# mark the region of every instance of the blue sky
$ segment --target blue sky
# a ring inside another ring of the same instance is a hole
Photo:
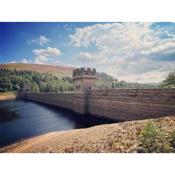
[[[169,72],[175,69],[175,23],[96,23],[57,23],[47,22],[49,23],[0,23],[0,63],[29,63],[77,66],[94,67],[99,71],[103,71],[114,76],[120,80],[143,82],[159,82],[163,80]]]

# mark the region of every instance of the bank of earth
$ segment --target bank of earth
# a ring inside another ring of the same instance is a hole
[[[74,130],[53,132],[38,136],[18,142],[14,144],[0,149],[0,152],[12,152],[16,153],[21,152],[33,152],[59,153],[71,152],[82,153],[103,152],[107,153],[110,152],[123,153],[137,152],[139,143],[139,140],[138,140],[140,132],[149,121],[154,121],[164,133],[169,133],[175,130],[175,116],[169,116],[165,117],[154,119],[131,121],[113,124],[108,124],[96,126],[90,128],[84,129],[78,129]]]

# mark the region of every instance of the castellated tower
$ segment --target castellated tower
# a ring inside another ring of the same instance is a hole
[[[83,66],[82,68],[78,68],[73,70],[73,76],[74,88],[74,92],[79,93],[83,93],[89,91],[87,90],[92,90],[96,89],[96,78],[97,80],[96,73],[96,69],[92,68],[94,69],[89,68],[85,69]]]

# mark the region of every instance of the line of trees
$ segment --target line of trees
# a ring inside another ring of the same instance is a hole
[[[155,83],[147,83],[141,84],[143,83],[132,82],[120,81],[117,79],[113,79],[115,78],[111,76],[106,74],[107,73],[97,73],[97,79],[98,77],[97,83],[97,87],[100,89],[112,89],[110,88],[114,89],[121,88],[125,89],[130,88],[155,88],[159,87],[159,84]]]
[[[73,85],[72,80],[70,77],[66,77],[60,78],[50,73],[42,73],[30,71],[23,70],[21,71],[6,69],[0,69],[0,92],[13,91],[21,91],[25,83],[31,86],[33,92],[52,92],[69,91],[73,91]]]
[[[21,91],[25,83],[26,84],[30,85],[33,92],[61,92],[66,91],[68,92],[73,91],[73,82],[71,77],[61,77],[54,75],[51,73],[43,73],[31,71],[21,70],[20,71],[8,69],[0,69],[0,92],[13,91]],[[105,73],[97,73],[97,88],[100,89],[130,88],[155,88],[159,87],[166,88],[175,88],[175,71],[171,72],[170,72],[166,79],[160,84],[145,84],[135,83],[123,81],[119,81],[111,76],[110,76]]]
[[[105,73],[98,73],[97,76],[98,78],[97,83],[97,87],[100,89],[109,89],[114,88],[112,89],[121,88],[125,89],[128,88],[160,88],[175,88],[175,70],[171,72],[170,72],[166,78],[160,83],[146,83],[142,84],[142,83],[133,82],[119,81],[111,76],[110,76]]]

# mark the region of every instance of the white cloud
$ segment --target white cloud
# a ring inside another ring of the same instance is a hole
[[[54,56],[55,57],[56,56],[60,56],[62,54],[60,50],[60,49],[49,47],[45,48],[47,49],[37,49],[33,50],[33,53],[37,56],[41,56],[45,57]]]
[[[21,61],[11,61],[7,63],[31,63],[33,62],[29,59],[24,59],[26,58],[22,59],[16,59]]]
[[[33,52],[35,56],[33,59],[25,59],[27,58],[20,59],[16,59],[21,61],[18,62],[12,61],[8,63],[27,63],[25,64],[29,63],[42,64],[61,64],[58,58],[62,54],[61,50],[57,48],[48,47],[45,49],[37,49],[33,50]]]
[[[62,56],[62,54],[61,50],[57,48],[48,47],[45,49],[37,49],[33,50],[34,55],[36,56],[34,62],[37,64],[50,64],[54,62],[55,63],[59,62],[60,61],[55,58],[58,58],[61,54]]]
[[[22,59],[21,61],[22,63],[26,63],[26,64],[30,62],[26,59]]]
[[[18,62],[15,61],[11,61],[7,63],[14,64]]]
[[[175,36],[169,33],[167,34],[172,37],[167,38],[163,38],[159,37],[163,34],[166,34],[166,32],[161,30],[153,30],[152,23],[109,23],[107,24],[97,24],[81,28],[77,28],[74,34],[70,36],[71,44],[77,47],[84,47],[86,48],[95,46],[98,51],[90,52],[80,52],[76,59],[79,64],[82,65],[95,67],[101,71],[104,71],[111,74],[117,78],[129,81],[148,82],[159,82],[166,76],[168,72],[175,68],[175,61],[168,61],[168,58],[170,58],[174,55],[175,57]]]
[[[35,58],[34,63],[39,64],[44,64],[48,63],[48,59],[49,60],[47,57],[41,56],[39,56]]]
[[[51,43],[51,40],[45,36],[43,35],[41,35],[41,36],[37,38],[30,41],[27,41],[28,44],[34,43],[39,45],[42,46],[43,46],[49,43],[50,41]]]
[[[104,53],[102,52],[96,53],[84,52],[80,52],[80,53],[77,58],[81,63],[82,61],[82,64],[93,65],[95,64],[96,66],[100,65],[98,66],[102,65],[107,62],[108,58],[106,57],[104,57]]]

